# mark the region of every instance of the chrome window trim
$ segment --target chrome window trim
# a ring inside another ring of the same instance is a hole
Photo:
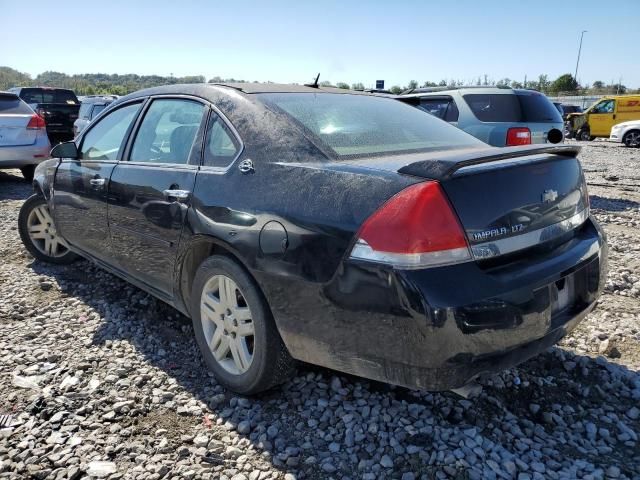
[[[474,260],[483,260],[515,252],[519,250],[525,249],[556,238],[582,225],[589,218],[589,209],[586,208],[569,218],[557,223],[535,230],[514,236],[471,245],[471,252]]]

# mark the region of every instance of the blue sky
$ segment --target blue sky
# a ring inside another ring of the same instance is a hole
[[[509,2],[487,0],[366,2],[350,1],[204,1],[186,0],[174,1],[121,0],[105,1],[30,1],[28,6],[19,1],[1,0],[2,24],[0,31],[0,63],[34,75],[46,70],[74,73],[122,73],[221,76],[263,81],[307,82],[319,71],[323,80],[357,82],[370,86],[378,79],[386,79],[386,86],[406,85],[410,79],[438,81],[444,79],[470,81],[485,74],[496,80],[507,77],[521,81],[546,73],[550,79],[574,71],[580,31],[586,29],[578,77],[581,82],[617,81],[634,88],[640,87],[640,62],[638,58],[640,35],[636,12],[640,11],[639,0],[616,0],[614,14],[608,15],[601,1],[582,0],[578,3],[565,1]]]

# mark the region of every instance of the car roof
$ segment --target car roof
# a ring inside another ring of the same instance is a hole
[[[108,104],[114,101],[115,101],[115,99],[108,97],[97,97],[91,96],[93,97],[87,97],[82,99],[81,102],[82,104],[97,103],[104,103]]]
[[[118,103],[135,98],[148,96],[152,95],[181,94],[198,96],[204,98],[209,98],[218,95],[222,89],[224,90],[240,92],[247,95],[266,93],[311,93],[342,94],[374,96],[382,96],[378,94],[361,91],[331,87],[312,87],[304,85],[268,83],[205,83],[203,84],[176,84],[153,87],[137,91],[118,99]]]
[[[5,96],[9,96],[17,98],[19,98],[17,94],[13,92],[8,91],[4,91],[0,90],[0,95]]]

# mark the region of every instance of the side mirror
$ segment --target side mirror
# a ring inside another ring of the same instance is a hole
[[[76,144],[72,141],[57,144],[50,152],[51,157],[56,158],[62,158],[77,159],[79,155],[78,150]]]

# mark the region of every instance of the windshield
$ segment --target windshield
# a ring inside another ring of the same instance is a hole
[[[468,94],[463,97],[476,117],[483,122],[512,122],[516,123],[529,122],[543,123],[562,122],[561,115],[554,105],[542,93],[532,91],[530,92],[520,92],[516,94],[507,93],[503,94]]]
[[[393,99],[364,95],[313,93],[286,93],[268,94],[258,94],[261,100],[285,112],[291,117],[327,149],[339,157],[347,157],[438,150],[485,145],[482,142],[441,120],[423,111]]]

